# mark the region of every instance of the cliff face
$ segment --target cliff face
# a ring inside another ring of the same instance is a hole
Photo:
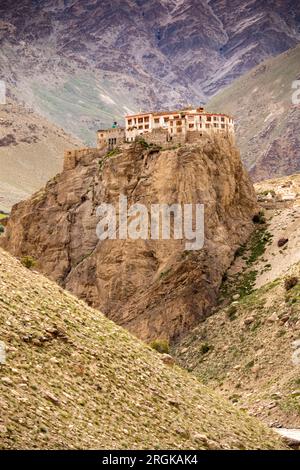
[[[107,316],[144,339],[160,337],[176,337],[206,316],[214,303],[223,274],[232,260],[236,248],[245,241],[252,229],[251,219],[256,209],[256,200],[253,188],[242,166],[237,149],[227,140],[220,138],[214,141],[204,140],[200,143],[171,150],[155,151],[143,148],[140,143],[126,148],[111,157],[98,150],[90,150],[82,154],[73,152],[65,163],[65,170],[30,199],[15,206],[1,245],[16,256],[32,255],[37,261],[38,269],[96,308],[100,308]],[[128,197],[128,205],[138,202],[148,206],[154,203],[203,203],[205,207],[205,243],[202,250],[186,252],[184,240],[111,240],[99,241],[96,234],[96,226],[99,220],[96,215],[96,209],[101,202],[118,203],[120,193]]]

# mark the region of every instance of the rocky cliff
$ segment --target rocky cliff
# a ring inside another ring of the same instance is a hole
[[[143,143],[137,143],[109,153],[93,149],[82,152],[71,152],[66,159],[64,171],[31,198],[14,206],[5,236],[1,241],[2,246],[18,257],[29,255],[36,259],[38,269],[96,308],[100,308],[107,316],[144,339],[163,337],[175,338],[209,314],[211,306],[215,303],[222,276],[231,262],[236,248],[247,239],[252,229],[252,217],[257,209],[254,191],[240,160],[239,151],[227,140],[221,137],[213,141],[204,139],[199,143],[167,150],[154,147],[146,148]],[[205,241],[203,249],[196,251],[186,251],[184,240],[105,240],[100,242],[96,234],[97,217],[96,210],[101,201],[117,204],[120,193],[127,196],[129,205],[137,201],[148,206],[155,203],[203,203],[205,207]]]

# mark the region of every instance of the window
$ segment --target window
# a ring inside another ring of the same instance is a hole
[[[145,124],[145,129],[149,129],[149,124]]]
[[[143,122],[143,118],[138,118],[138,123],[142,123]]]
[[[205,126],[206,128],[210,128],[210,124],[206,124]]]
[[[209,116],[207,116],[206,120],[209,122],[211,122],[211,117]]]
[[[220,126],[216,123],[214,123],[214,127],[217,128]]]
[[[129,119],[128,121],[128,125],[131,125],[132,123],[132,119]]]
[[[181,133],[182,131],[182,129],[181,128],[177,128],[177,133]]]
[[[168,122],[169,121],[169,117],[164,117],[164,122]]]
[[[221,124],[221,128],[225,129],[225,124]]]
[[[219,118],[216,116],[214,116],[214,121],[217,121]]]
[[[155,118],[154,121],[155,124],[159,124],[159,118]]]
[[[189,128],[194,128],[194,124],[189,124]]]
[[[173,126],[173,121],[170,121],[170,126]]]
[[[175,121],[177,119],[179,119],[179,115],[178,115],[174,116]]]
[[[223,117],[221,117],[221,121],[224,122],[225,120],[225,118]]]
[[[181,126],[182,122],[181,120],[177,120],[176,123],[177,126]]]
[[[149,117],[145,117],[144,120],[145,123],[148,123],[149,121]]]

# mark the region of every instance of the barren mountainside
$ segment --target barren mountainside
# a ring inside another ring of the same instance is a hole
[[[265,212],[266,224],[260,224],[247,243],[237,250],[234,262],[228,270],[224,279],[219,300],[222,305],[214,311],[213,315],[187,334],[173,349],[180,363],[198,376],[206,383],[220,391],[235,404],[263,420],[270,426],[292,428],[299,428],[300,394],[299,386],[300,324],[300,175],[266,181],[256,185],[258,198]]]
[[[29,199],[14,206],[5,236],[1,241],[2,246],[18,257],[29,255],[36,259],[38,269],[93,306],[102,310],[107,316],[144,339],[163,337],[174,338],[197,323],[209,313],[216,300],[222,277],[232,260],[237,247],[247,239],[253,228],[252,218],[257,210],[256,197],[250,181],[242,166],[238,151],[227,139],[221,137],[215,140],[203,139],[201,142],[167,150],[136,143],[110,153],[92,149],[83,153],[74,153],[67,159],[64,171]],[[143,203],[150,211],[150,204],[203,203],[205,207],[205,243],[203,250],[187,251],[184,240],[105,240],[100,242],[96,234],[97,219],[96,210],[100,202],[118,203],[120,193],[127,196],[129,206],[136,202]]]
[[[238,410],[179,367],[165,365],[162,356],[155,352],[107,319],[99,312],[92,309],[42,276],[25,268],[14,258],[0,249],[0,336],[6,348],[6,364],[1,364],[0,373],[0,449],[221,449],[279,449],[284,447],[279,437],[257,420]]]
[[[235,117],[236,125],[237,143],[241,151],[242,159],[252,178],[257,181],[292,174],[300,171],[300,143],[299,138],[300,106],[292,103],[292,96],[296,90],[292,88],[293,82],[299,79],[300,45],[274,58],[268,60],[237,80],[230,86],[213,98],[207,105],[212,111],[221,109]]]
[[[0,210],[9,211],[13,204],[28,197],[42,186],[57,173],[62,170],[64,149],[79,147],[81,143],[78,139],[65,133],[63,129],[59,128],[27,108],[8,98],[7,105],[0,105]]]
[[[120,119],[128,110],[151,109],[176,106],[203,101],[267,58],[275,56],[296,45],[300,40],[299,23],[300,14],[298,2],[293,1],[270,0],[263,2],[256,0],[210,0],[154,0],[150,2],[142,0],[117,0],[110,2],[87,0],[83,2],[69,0],[58,2],[54,0],[34,2],[30,0],[14,3],[4,0],[0,6],[1,78],[5,79],[17,97],[23,99],[36,110],[88,142],[94,141],[94,132],[98,128],[111,123],[114,118]]]

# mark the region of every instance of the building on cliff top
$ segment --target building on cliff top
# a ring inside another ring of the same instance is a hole
[[[103,130],[99,130],[97,134],[97,143],[98,147],[108,146],[109,148],[113,148],[121,143],[135,141],[137,137],[142,137],[149,143],[153,143],[161,145],[167,145],[179,143],[194,142],[202,137],[218,133],[234,139],[234,123],[233,118],[225,114],[211,113],[206,112],[202,106],[197,108],[189,108],[178,111],[172,111],[141,113],[125,116],[125,128],[114,127],[110,129]]]

